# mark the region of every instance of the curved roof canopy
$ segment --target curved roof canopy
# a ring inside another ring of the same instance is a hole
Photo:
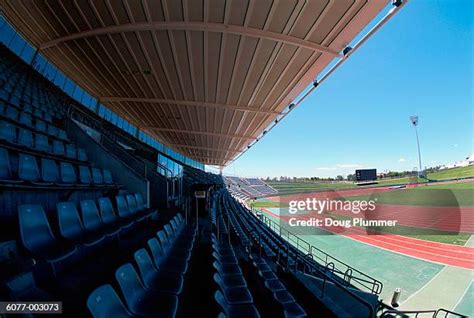
[[[297,95],[336,57],[340,57],[344,48],[388,3],[384,0],[186,0],[82,0],[59,1],[37,0],[26,1],[0,0],[3,13],[11,23],[57,67],[111,109],[173,149],[205,164],[224,166],[243,151],[283,112]]]

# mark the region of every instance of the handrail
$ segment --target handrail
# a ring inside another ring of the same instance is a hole
[[[275,232],[277,232],[284,240],[285,237],[284,233],[290,242],[290,236],[294,237],[297,241],[301,241],[305,243],[310,246],[310,253],[317,259],[325,266],[330,262],[344,266],[345,270],[336,271],[342,274],[346,272],[350,268],[355,273],[359,275],[355,276],[352,276],[353,281],[357,283],[357,285],[374,294],[380,294],[383,288],[383,283],[376,279],[360,271],[338,259],[318,248],[310,244],[306,241],[302,239],[288,230],[279,225],[274,221],[269,218],[264,214],[261,215],[264,220],[262,223]],[[268,224],[272,224],[276,229],[278,227],[279,233],[272,228],[272,226],[268,226]]]

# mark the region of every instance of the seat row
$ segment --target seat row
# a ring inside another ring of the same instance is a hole
[[[12,165],[12,161],[8,150],[4,148],[0,148],[0,182],[7,183],[13,183],[17,184],[26,182],[38,185],[48,185],[69,186],[80,185],[84,186],[93,185],[112,185],[114,184],[110,170],[95,168],[90,169],[89,166],[81,165],[78,166],[69,162],[58,161],[58,163],[54,160],[47,158],[41,158],[39,169],[37,158],[33,155],[21,153],[18,154],[18,159],[15,166]],[[17,171],[17,176],[14,175],[13,171]],[[77,178],[77,171],[78,171],[79,178]]]
[[[224,312],[219,315],[219,318],[228,317],[226,318],[250,317],[261,317],[253,301],[253,298],[249,290],[233,248],[231,244],[227,241],[219,241],[213,232],[212,237],[212,244],[214,261],[213,266],[215,270],[214,279],[219,288],[215,294],[215,300]]]
[[[164,230],[159,231],[156,236],[148,241],[148,250],[143,247],[134,253],[134,263],[127,263],[119,267],[115,273],[115,278],[125,301],[125,305],[116,290],[111,284],[102,285],[93,291],[88,298],[87,305],[94,318],[119,317],[175,317],[178,309],[179,296],[182,292],[184,277],[194,244],[196,231],[192,228],[186,226],[182,217],[179,213],[165,226]]]
[[[17,121],[19,123],[24,125],[28,127],[28,130],[47,135],[51,138],[58,139],[64,142],[69,142],[65,131],[51,124],[47,124],[43,121],[37,121],[34,125],[30,125]],[[16,131],[20,128],[16,126],[18,125],[11,124],[5,121],[2,121],[2,130],[3,130],[9,133],[4,135],[9,136],[14,136],[14,141],[17,135]],[[5,116],[7,119],[11,117]]]
[[[34,133],[27,129],[20,128],[17,137],[17,131],[16,126],[4,121],[0,121],[0,139],[6,141],[15,146],[19,146],[28,150],[34,149],[36,151],[44,153],[48,155],[58,156],[73,160],[86,161],[88,160],[85,150],[81,148],[76,148],[76,144],[68,143],[66,144],[62,141],[56,139],[52,139],[52,144],[49,137],[46,135],[38,133]]]
[[[127,218],[122,218],[115,210],[109,198],[105,197],[98,199],[99,210],[94,200],[85,200],[80,202],[81,211],[80,215],[74,202],[59,202],[56,207],[58,225],[61,238],[57,238],[53,233],[47,216],[42,206],[35,204],[26,204],[18,206],[18,213],[21,238],[24,247],[35,257],[52,265],[53,269],[60,262],[75,256],[87,254],[102,246],[101,243],[105,242],[107,238],[117,237],[120,233],[127,231],[138,222],[139,217],[143,214],[151,215],[153,212],[146,210],[140,193],[135,195],[117,196],[116,201],[121,204],[120,210],[128,209]],[[135,213],[131,214],[129,206],[133,206]]]
[[[32,126],[34,121],[43,121],[48,123],[52,123],[54,117],[49,113],[44,111],[39,108],[34,107],[30,104],[24,106],[20,109],[15,106],[11,105],[5,105],[2,103],[0,103],[0,114],[4,115],[10,119],[24,123],[25,125]]]

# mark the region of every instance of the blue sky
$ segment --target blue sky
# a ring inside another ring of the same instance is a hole
[[[416,139],[408,116],[415,114],[420,117],[419,132],[423,166],[432,166],[461,160],[473,153],[473,106],[472,83],[473,24],[472,17],[473,5],[471,0],[412,0],[308,98],[273,130],[235,162],[225,168],[224,173],[243,176],[331,176],[351,173],[358,168],[376,168],[380,171],[387,170],[409,170],[417,165]]]

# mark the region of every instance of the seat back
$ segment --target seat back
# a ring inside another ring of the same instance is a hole
[[[89,296],[87,300],[87,306],[89,310],[94,318],[124,317],[131,317],[133,316],[127,309],[112,286],[110,284],[106,284],[95,289]]]
[[[34,156],[29,155],[21,153],[19,155],[19,163],[18,174],[19,178],[26,181],[30,181],[34,182],[39,180],[40,179],[39,175],[39,171],[36,159]]]
[[[87,161],[88,159],[87,155],[85,150],[81,148],[80,147],[77,151],[77,159],[81,161]]]
[[[35,139],[35,147],[36,149],[41,151],[50,152],[50,148],[47,136],[42,134],[36,134]]]
[[[141,276],[143,281],[146,282],[147,280],[146,276],[147,277],[155,272],[156,272],[153,262],[149,254],[145,248],[141,248],[134,253],[134,258],[137,264],[139,269],[140,275]]]
[[[131,215],[129,208],[124,197],[120,195],[118,196],[116,196],[116,201],[118,213],[120,217],[125,218],[130,217]]]
[[[137,208],[140,210],[142,210],[146,208],[146,206],[143,199],[142,195],[139,193],[135,193],[135,197],[137,204]]]
[[[65,155],[65,151],[63,142],[56,140],[54,140],[53,143],[53,153],[56,155],[64,156]]]
[[[16,130],[16,126],[5,121],[0,121],[0,139],[2,139],[7,141],[11,143],[15,143],[17,139]]]
[[[0,148],[0,179],[5,180],[11,180],[12,178],[11,173],[10,160],[8,150],[4,148]]]
[[[57,204],[57,208],[59,228],[62,236],[66,238],[71,240],[75,240],[79,238],[83,233],[83,227],[76,207],[74,202],[61,202]]]
[[[115,215],[113,207],[111,202],[109,198],[105,197],[98,199],[99,207],[102,220],[105,224],[111,224],[117,221],[117,216]]]
[[[18,118],[19,113],[17,109],[14,107],[10,107],[12,106],[8,107],[7,107],[5,115],[9,118],[15,120],[19,119]]]
[[[171,245],[170,242],[167,237],[165,232],[162,230],[161,230],[157,232],[157,236],[161,246],[164,252],[167,253],[171,249]]]
[[[66,147],[66,157],[73,159],[76,159],[76,146],[73,144],[67,144]]]
[[[58,168],[57,167],[56,162],[50,159],[42,158],[41,161],[41,179],[46,182],[51,182],[55,183],[58,182],[59,178]]]
[[[30,114],[23,112],[20,115],[19,121],[29,127],[32,127],[32,118]]]
[[[138,212],[138,209],[134,195],[126,195],[126,200],[131,214],[134,214]]]
[[[89,167],[85,166],[79,166],[79,179],[81,184],[90,184],[91,182],[91,176]]]
[[[59,132],[57,127],[53,126],[55,125],[48,124],[47,129],[47,133],[52,136],[56,137],[58,136],[58,132]]]
[[[27,129],[20,129],[19,131],[18,142],[19,144],[29,148],[33,148],[33,136],[31,131]]]
[[[105,184],[104,183],[104,182],[101,170],[97,168],[92,168],[92,182],[97,185]]]
[[[102,227],[102,223],[99,214],[99,212],[95,203],[93,200],[84,200],[80,202],[80,208],[81,206],[83,224],[85,228],[86,229],[90,231],[97,231]]]
[[[58,132],[58,138],[65,140],[67,140],[67,136],[65,131],[61,129],[59,129]]]
[[[52,244],[56,241],[54,237],[45,213],[41,205],[36,205],[26,204],[18,206],[18,210],[20,233],[23,245],[29,250],[33,252],[38,249]]]
[[[118,268],[115,274],[116,279],[119,284],[127,304],[130,309],[136,306],[136,301],[139,299],[138,294],[145,294],[145,289],[137,273],[131,263],[126,263]]]
[[[103,170],[104,183],[107,184],[113,184],[112,174],[111,174],[110,170],[106,169]]]
[[[175,235],[174,232],[169,224],[166,224],[164,227],[164,231],[165,231],[169,241],[173,241],[175,239]]]
[[[61,182],[68,184],[72,184],[76,183],[76,174],[74,168],[72,164],[67,162],[61,162],[60,165]]]
[[[35,129],[42,132],[46,132],[46,123],[44,121],[40,120],[37,119],[35,125]]]
[[[147,243],[151,253],[152,258],[157,269],[158,268],[159,270],[161,262],[164,258],[164,254],[162,249],[157,239],[155,238],[151,238],[153,239],[149,239]]]

